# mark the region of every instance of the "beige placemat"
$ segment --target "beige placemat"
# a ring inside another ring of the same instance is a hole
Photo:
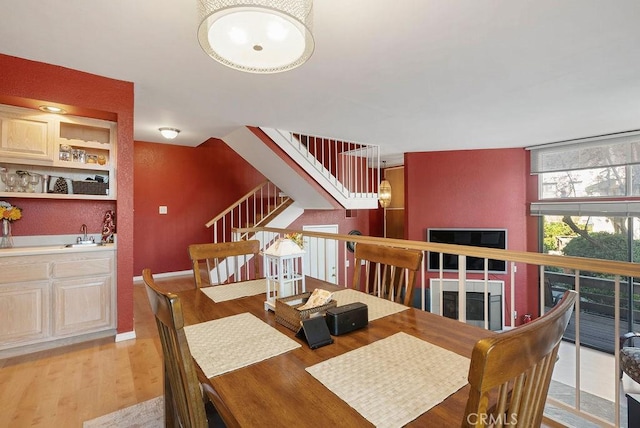
[[[185,332],[192,356],[208,378],[228,372],[272,357],[300,347],[301,345],[249,313],[240,314],[185,327]]]
[[[235,283],[219,285],[201,288],[202,292],[214,301],[219,302],[250,296],[266,293],[266,279],[255,279],[257,280],[252,280]]]
[[[368,315],[369,322],[376,319],[409,309],[407,306],[400,304],[352,289],[344,289],[333,293],[333,299],[337,301],[338,306],[340,306],[356,302],[361,302],[367,305]]]
[[[309,367],[307,371],[377,427],[400,427],[413,420],[458,390],[466,384],[470,361],[466,358],[405,333],[397,334]]]

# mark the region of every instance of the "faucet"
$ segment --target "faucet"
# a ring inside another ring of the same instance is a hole
[[[80,230],[83,235],[82,237],[78,237],[77,239],[78,243],[87,243],[90,241],[87,232],[87,228],[86,224],[82,224],[81,228]],[[94,242],[94,240],[92,236],[91,238],[91,242]]]

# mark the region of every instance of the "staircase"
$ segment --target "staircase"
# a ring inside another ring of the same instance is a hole
[[[272,227],[283,228],[287,227],[305,211],[298,207],[291,198],[283,194],[281,190],[271,182],[267,180],[248,192],[224,211],[206,223],[206,228],[213,228],[213,243],[242,240],[257,239],[251,234],[234,232],[234,229],[264,226],[268,224]],[[219,268],[209,268],[210,282],[214,284],[214,278],[218,278],[223,282],[235,274],[235,269],[241,270],[245,262],[248,263],[252,260],[241,257],[234,261],[227,264],[232,267],[228,272],[223,263]],[[261,242],[261,248],[264,249],[268,243]]]
[[[294,207],[294,201],[289,197],[283,194],[281,190],[271,182],[267,180],[248,192],[224,211],[205,224],[207,228],[213,227],[213,242],[228,242],[234,240],[241,240],[252,239],[252,236],[245,234],[234,234],[233,230],[239,228],[246,228],[262,226],[269,224],[273,227],[286,227],[305,210]]]
[[[378,206],[377,185],[380,181],[379,158],[379,147],[358,143],[305,135],[269,128],[241,127],[224,137],[224,142],[269,179],[250,191],[224,211],[209,221],[205,226],[213,229],[213,242],[223,242],[255,238],[249,234],[234,232],[234,229],[264,226],[286,228],[307,209],[372,209]],[[235,272],[220,272],[221,277],[231,276]],[[217,277],[218,271],[210,270],[211,277]],[[261,241],[261,248],[265,248],[270,243]]]
[[[270,128],[241,127],[222,138],[224,142],[251,164],[305,209],[372,209],[377,207],[377,185],[380,181],[379,158],[379,146],[298,134]]]

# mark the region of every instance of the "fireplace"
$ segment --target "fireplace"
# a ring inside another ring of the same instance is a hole
[[[430,292],[431,312],[458,320],[459,288],[458,280],[446,279],[431,279]],[[467,280],[465,284],[466,293],[466,323],[485,328],[485,283],[481,280]],[[503,293],[504,281],[487,281],[488,315],[488,329],[495,331],[502,330],[504,326],[503,317]]]
[[[466,292],[466,323],[484,327],[485,325],[485,316],[484,293],[478,292]],[[442,315],[449,318],[458,319],[458,307],[459,291],[443,291],[443,311]],[[492,315],[492,312],[501,313],[501,305],[500,296],[492,296],[489,292],[488,296],[489,300],[488,310],[489,330],[498,330],[502,329],[500,316]]]

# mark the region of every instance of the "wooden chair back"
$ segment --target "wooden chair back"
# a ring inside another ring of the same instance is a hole
[[[202,387],[192,358],[184,330],[184,322],[181,304],[179,298],[175,294],[162,292],[155,282],[150,269],[144,269],[142,274],[152,311],[155,316],[163,354],[165,405],[165,427],[203,428],[213,426],[217,420],[207,415]],[[206,394],[227,427],[238,426],[237,422],[228,410],[220,400],[216,392],[209,387],[205,387]]]
[[[532,322],[477,342],[473,350],[468,378],[471,389],[467,402],[463,427],[507,426],[540,427],[552,374],[560,343],[572,314],[577,294],[573,291],[566,291],[557,305],[543,316]]]
[[[412,305],[415,280],[422,261],[422,251],[405,249],[372,244],[357,243],[355,247],[355,256],[353,288],[383,297],[408,306]]]
[[[200,288],[204,285],[214,285],[260,278],[260,263],[257,256],[260,252],[260,242],[256,240],[215,243],[193,244],[188,246],[188,250],[191,261],[196,288]],[[202,262],[206,263],[207,278],[210,278],[209,272],[213,272],[213,278],[204,282],[202,276]]]

